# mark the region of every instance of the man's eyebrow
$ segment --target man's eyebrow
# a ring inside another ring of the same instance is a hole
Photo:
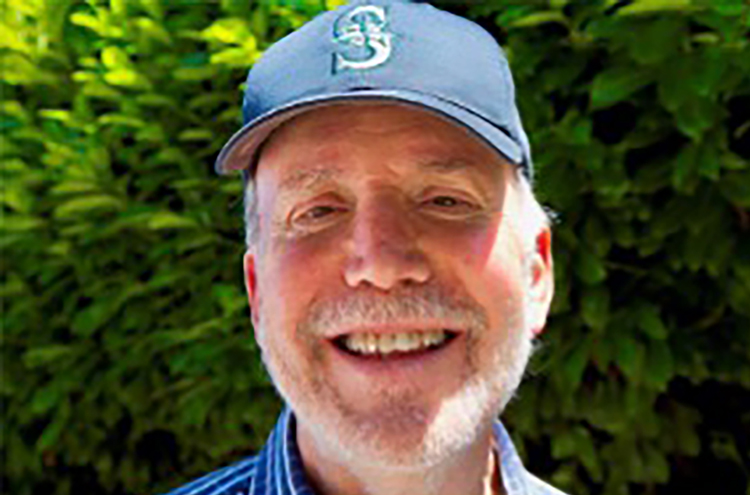
[[[293,172],[281,181],[280,188],[281,191],[294,191],[313,186],[318,183],[328,180],[332,177],[342,173],[342,169],[337,167],[326,167],[324,168],[317,168],[298,170]]]
[[[475,162],[462,159],[435,159],[419,164],[418,168],[424,172],[434,172],[442,174],[451,174],[459,172],[479,172],[483,167],[482,165]]]

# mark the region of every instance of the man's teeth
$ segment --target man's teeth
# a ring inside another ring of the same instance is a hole
[[[380,354],[387,354],[398,351],[401,352],[407,352],[419,350],[432,346],[436,346],[441,344],[447,339],[448,335],[445,330],[437,330],[433,331],[420,331],[391,334],[359,333],[346,336],[343,340],[343,345],[349,350],[356,353],[365,355]]]

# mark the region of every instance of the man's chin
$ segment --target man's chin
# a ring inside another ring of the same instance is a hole
[[[341,439],[342,446],[350,459],[364,461],[368,466],[393,471],[417,471],[432,466],[435,462],[434,456],[430,454],[430,443],[427,437],[428,430],[422,427],[406,431],[394,428],[371,428],[367,430],[353,430],[358,432],[346,439]]]
[[[406,470],[419,469],[441,465],[465,454],[476,445],[480,444],[483,437],[491,435],[491,423],[497,417],[509,393],[498,389],[493,389],[492,385],[478,377],[474,377],[456,394],[443,400],[435,410],[422,416],[412,413],[412,421],[402,422],[398,428],[384,427],[379,436],[373,436],[371,447],[376,447],[381,463],[390,465],[394,469]],[[409,425],[414,428],[409,431]]]
[[[457,411],[440,407],[433,411],[428,408],[406,406],[402,404],[380,409],[376,411],[363,413],[343,410],[331,411],[314,426],[314,435],[335,449],[334,455],[351,465],[365,463],[368,467],[400,472],[419,471],[442,464],[465,451],[476,441],[481,429],[482,419],[487,419],[487,411],[460,412],[457,418]],[[331,421],[335,416],[339,420]]]
[[[380,409],[366,412],[360,411],[354,412],[345,408],[336,408],[332,410],[330,402],[326,407],[316,407],[311,415],[309,411],[297,411],[299,423],[309,430],[318,448],[325,450],[328,456],[337,458],[344,463],[350,465],[365,464],[369,467],[392,470],[407,470],[423,468],[429,463],[428,446],[429,419],[420,408],[399,407],[384,411]]]

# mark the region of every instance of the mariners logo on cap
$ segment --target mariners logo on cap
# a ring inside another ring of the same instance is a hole
[[[334,55],[334,72],[346,70],[361,70],[374,68],[386,62],[391,55],[391,34],[386,31],[387,25],[386,13],[383,7],[372,5],[361,5],[344,14],[336,20],[334,27],[334,41],[338,43],[340,48]]]

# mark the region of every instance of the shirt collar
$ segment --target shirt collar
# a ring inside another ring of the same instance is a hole
[[[296,420],[288,405],[283,411],[265,446],[258,456],[255,473],[247,495],[316,495],[308,485],[296,439]],[[504,487],[508,495],[530,495],[529,477],[507,431],[500,422],[493,422],[493,434],[500,461],[500,470]]]

